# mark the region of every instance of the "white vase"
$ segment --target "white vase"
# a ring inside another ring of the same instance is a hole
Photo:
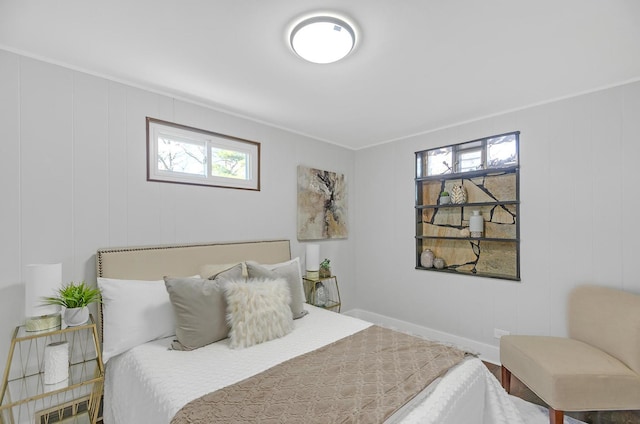
[[[89,311],[88,307],[81,307],[79,308],[66,308],[64,312],[64,320],[67,326],[78,326],[84,324],[88,321],[89,317]]]
[[[469,219],[469,228],[471,237],[482,237],[484,223],[483,216],[475,209]]]
[[[465,188],[461,185],[456,185],[451,188],[450,192],[451,202],[455,204],[463,204],[467,202],[467,194]]]
[[[422,267],[427,268],[432,268],[433,266],[434,254],[430,249],[425,249],[421,254],[420,262]]]
[[[320,282],[317,282],[315,286],[315,305],[320,307],[324,307],[326,304],[328,300],[328,298],[325,286]]]
[[[44,369],[44,384],[49,385],[56,384],[65,381],[69,376],[69,343],[66,341],[57,342],[51,343],[45,346],[44,351],[43,365]]]

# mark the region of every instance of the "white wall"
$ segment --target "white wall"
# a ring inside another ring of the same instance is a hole
[[[640,292],[635,263],[640,229],[636,222],[640,207],[636,161],[640,158],[640,82],[354,152],[161,95],[6,52],[0,51],[0,237],[0,362],[5,360],[12,329],[23,320],[23,273],[25,264],[37,262],[63,262],[63,279],[95,281],[95,250],[101,247],[183,242],[291,238],[293,255],[303,255],[303,244],[296,242],[296,168],[299,164],[346,173],[350,196],[350,239],[321,242],[321,256],[331,257],[334,272],[339,275],[345,311],[354,308],[431,330],[431,334],[471,341],[497,352],[493,328],[528,334],[565,334],[564,306],[568,290],[581,283],[595,283]],[[514,130],[521,130],[521,283],[414,270],[414,151]],[[258,192],[146,182],[144,116],[149,116],[262,142],[262,190]]]
[[[566,296],[572,287],[586,282],[640,292],[637,262],[640,227],[637,223],[640,212],[640,82],[466,124],[361,151],[356,153],[355,219],[357,299],[359,309],[425,327],[431,334],[446,333],[454,339],[469,339],[485,347],[489,357],[497,358],[498,340],[493,338],[493,328],[500,328],[514,333],[552,335],[565,335]],[[415,270],[414,152],[520,129],[521,189],[521,282],[516,282]]]
[[[0,50],[0,197],[0,235],[0,362],[4,364],[13,328],[24,321],[23,276],[25,265],[30,263],[63,262],[63,281],[82,280],[95,284],[95,251],[102,247],[209,241],[231,241],[265,239],[291,239],[293,256],[303,256],[304,246],[296,241],[296,166],[303,165],[344,173],[349,181],[353,179],[354,152],[338,147],[161,95],[10,53]],[[146,181],[146,149],[145,116],[158,118],[251,140],[262,143],[261,192],[150,182]],[[334,272],[339,275],[345,308],[354,303],[353,239],[321,242],[321,255],[331,258]]]

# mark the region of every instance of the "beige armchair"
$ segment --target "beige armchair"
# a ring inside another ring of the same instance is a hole
[[[581,286],[570,292],[568,307],[568,322],[569,338],[541,336],[524,336],[518,335],[502,336],[500,343],[500,357],[502,365],[502,385],[509,393],[511,374],[513,374],[550,406],[549,412],[551,424],[559,424],[563,422],[565,411],[640,410],[640,296],[619,290],[593,286]]]

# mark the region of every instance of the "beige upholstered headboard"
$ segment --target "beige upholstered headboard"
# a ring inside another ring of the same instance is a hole
[[[290,244],[289,240],[272,240],[264,241],[168,245],[98,249],[96,256],[97,277],[138,280],[160,280],[165,276],[187,276],[199,274],[201,265],[212,264],[223,264],[251,260],[263,263],[277,263],[291,259]],[[102,311],[100,310],[99,327],[102,322]]]
[[[158,280],[168,275],[173,276],[186,276],[198,274],[201,265],[210,264],[221,264],[252,260],[262,263],[277,263],[291,259],[290,254],[290,244],[288,240],[274,240],[250,242],[169,245],[99,249],[96,255],[97,277],[103,277],[125,279],[152,280]]]

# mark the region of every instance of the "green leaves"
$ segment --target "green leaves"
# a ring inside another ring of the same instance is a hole
[[[84,307],[92,303],[101,301],[100,291],[96,288],[89,287],[84,281],[76,285],[73,281],[57,290],[57,295],[52,297],[44,297],[43,302],[47,304],[59,305],[68,308],[73,308]]]

